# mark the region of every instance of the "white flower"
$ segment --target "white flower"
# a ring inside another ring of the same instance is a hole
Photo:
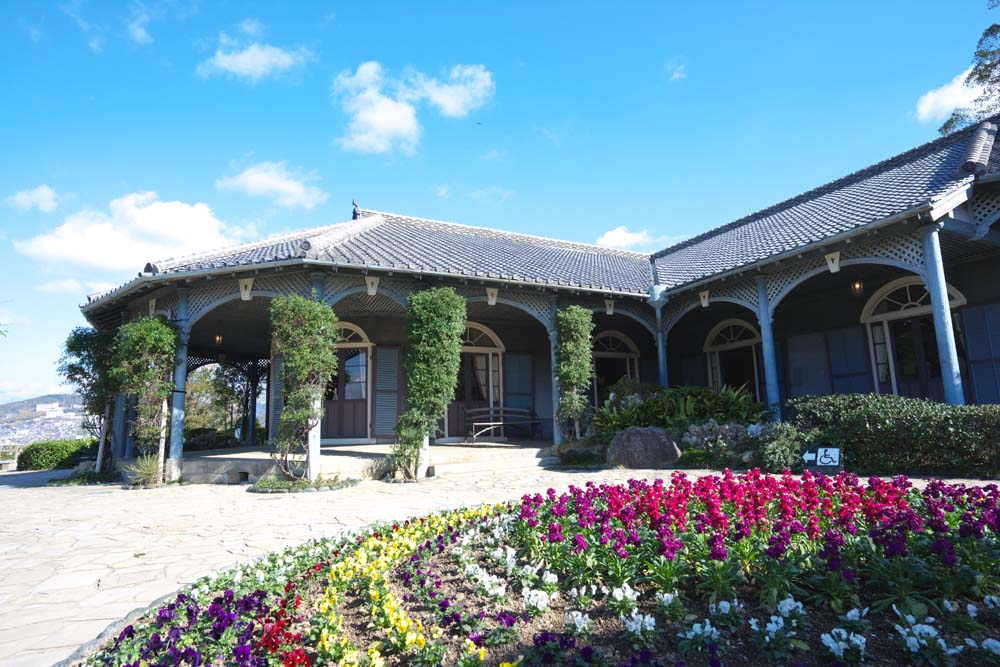
[[[658,603],[665,609],[671,607],[678,597],[677,591],[673,592],[661,592],[656,595]]]
[[[543,611],[548,608],[549,600],[549,596],[546,592],[539,590],[534,590],[527,588],[523,588],[522,593],[526,609],[530,610]]]
[[[978,614],[978,609],[975,604],[969,603],[966,608],[967,613],[971,618],[975,619]]]
[[[574,634],[579,635],[585,634],[590,631],[591,624],[591,620],[588,614],[574,610],[566,613],[565,620],[567,630]]]
[[[690,640],[699,638],[707,642],[716,640],[719,636],[719,630],[713,627],[710,620],[706,619],[703,623],[696,623],[687,631],[679,634],[680,638]]]
[[[558,577],[553,573],[547,570],[543,574],[541,580],[543,584],[554,584],[558,583]]]
[[[619,587],[617,587],[611,591],[611,595],[614,600],[620,602],[626,599],[635,602],[638,597],[638,592],[631,588],[630,584],[626,583]]]
[[[992,638],[989,638],[982,641],[981,648],[985,651],[993,655],[1000,657],[1000,641]]]
[[[795,600],[790,594],[788,597],[778,603],[777,608],[778,613],[783,617],[786,618],[793,615],[798,616],[804,616],[804,610],[803,605]]]
[[[984,597],[983,603],[986,607],[991,610],[995,610],[1000,609],[1000,599],[996,596],[992,595],[988,595]]]
[[[845,619],[849,621],[857,621],[866,616],[869,610],[868,608],[863,609],[855,608],[848,611],[845,615]]]
[[[620,617],[625,626],[626,631],[630,634],[640,636],[644,633],[651,633],[655,631],[656,624],[655,619],[652,615],[641,614],[638,610],[633,610],[629,617]]]
[[[959,608],[958,604],[948,599],[943,599],[943,606],[948,612],[953,613],[957,612]]]
[[[821,635],[821,641],[836,658],[841,659],[849,648],[856,648],[863,659],[866,646],[866,639],[862,636],[854,633],[850,633],[844,629],[840,628],[835,628],[829,633],[825,633]]]
[[[756,632],[759,631],[759,623],[757,618],[752,618],[748,620],[748,624],[752,631]]]

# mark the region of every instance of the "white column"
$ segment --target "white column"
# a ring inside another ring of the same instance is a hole
[[[765,276],[759,276],[756,280],[758,295],[758,319],[760,328],[762,348],[765,372],[765,380],[768,409],[774,412],[776,417],[780,409],[780,394],[779,390],[775,348],[772,327],[772,315],[770,311],[766,280]]]
[[[923,243],[926,286],[930,297],[945,400],[949,405],[963,405],[965,401],[955,339],[948,293],[940,245],[939,234],[942,225],[938,223],[925,227],[921,230]]]

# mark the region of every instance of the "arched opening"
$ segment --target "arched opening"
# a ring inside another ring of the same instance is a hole
[[[639,361],[640,355],[639,348],[629,336],[619,330],[605,330],[595,335],[592,342],[593,378],[591,389],[591,400],[595,406],[603,405],[610,393],[610,388],[621,379],[640,380]]]
[[[449,405],[445,426],[445,438],[463,438],[466,432],[466,411],[492,407],[502,407],[504,394],[503,375],[505,345],[497,333],[486,325],[473,321],[467,321],[462,341],[460,366],[454,401]]]
[[[184,451],[191,452],[215,449],[233,444],[261,446],[269,416],[266,408],[270,375],[270,296],[254,296],[249,302],[236,298],[222,302],[200,316],[192,325],[188,341],[187,369],[188,375],[185,397],[185,436]],[[205,415],[221,411],[226,418],[216,426]]]
[[[734,369],[726,373],[726,367],[732,356],[743,368],[750,367],[750,373],[741,373],[744,377],[740,384],[753,375],[754,363],[758,369],[759,389],[752,381],[748,385],[749,390],[759,395],[763,387],[763,363],[760,343],[739,345],[731,349],[722,349],[726,343],[720,339],[721,323],[740,321],[745,323],[759,335],[755,314],[745,306],[725,301],[716,301],[705,307],[695,307],[681,316],[667,334],[667,362],[670,386],[701,386],[708,387],[732,383],[732,379],[738,375]],[[710,368],[714,366],[721,369],[714,378]],[[728,333],[721,333],[722,337],[735,335]]]
[[[363,329],[356,324],[340,321],[338,325],[340,332],[340,339],[337,345],[338,365],[336,373],[328,381],[324,395],[325,408],[321,434],[322,440],[354,440],[371,438],[372,387],[372,350],[374,346]]]
[[[873,381],[876,391],[912,397],[943,400],[944,391],[929,294],[921,278],[914,276],[905,276],[886,283],[871,296],[862,310],[860,321],[866,326]],[[966,378],[966,352],[959,318],[952,319],[960,365]],[[948,285],[949,306],[953,310],[966,304],[966,299],[957,289]]]
[[[725,386],[736,388],[744,388],[752,393],[758,401],[763,399],[764,391],[759,360],[761,336],[759,330],[747,321],[739,318],[730,318],[722,321],[712,328],[706,337],[703,346],[707,363],[706,370],[709,386],[717,390]]]

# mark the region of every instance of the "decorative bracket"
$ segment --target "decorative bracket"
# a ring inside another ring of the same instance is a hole
[[[156,310],[156,297],[151,297],[148,302],[148,312],[149,316],[153,316]]]
[[[366,276],[365,279],[367,295],[370,296],[375,296],[377,293],[379,282],[379,277],[375,276]]]
[[[709,306],[709,290],[704,290],[698,293],[701,307],[706,308]]]
[[[605,307],[605,311],[607,315],[614,315],[614,299],[605,299],[604,301]]]
[[[248,278],[243,278],[239,279],[239,283],[240,297],[242,301],[250,301],[252,298],[252,292],[254,280],[253,276]]]
[[[488,306],[492,306],[496,305],[498,296],[498,288],[488,287],[486,289],[487,299]]]
[[[840,271],[840,251],[835,251],[824,256],[828,268],[830,273],[836,273]]]

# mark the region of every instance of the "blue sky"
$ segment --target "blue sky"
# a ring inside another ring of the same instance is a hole
[[[943,115],[970,94],[955,80],[968,66],[975,41],[991,19],[984,0],[956,2],[588,3],[329,3],[81,2],[6,4],[0,26],[0,84],[5,91],[0,120],[0,320],[10,332],[0,343],[0,401],[31,396],[57,387],[55,364],[64,335],[83,320],[76,307],[88,293],[126,281],[152,259],[349,218],[352,197],[365,207],[647,251],[720,224],[934,138]]]

